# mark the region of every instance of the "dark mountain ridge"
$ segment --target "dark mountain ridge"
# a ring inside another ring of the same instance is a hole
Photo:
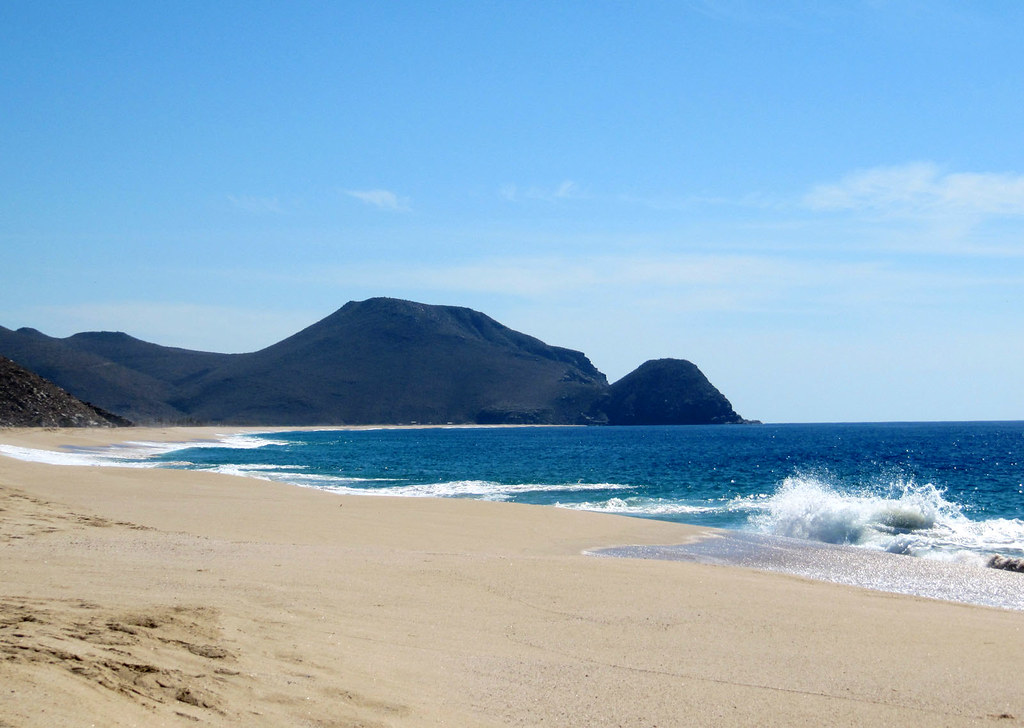
[[[87,335],[72,343],[68,342],[76,337],[61,339],[47,336],[33,329],[24,328],[14,331],[0,327],[0,353],[80,398],[95,403],[102,408],[137,422],[185,422],[188,416],[165,402],[171,393],[171,385],[143,370],[136,370],[117,361],[89,350],[88,343],[96,338]],[[147,346],[156,346],[134,339]]]
[[[43,374],[73,393],[138,422],[189,422],[280,425],[285,424],[501,423],[554,424],[602,424],[615,420],[616,389],[582,352],[549,345],[469,308],[430,305],[388,298],[349,303],[326,318],[269,347],[247,354],[220,354],[159,346],[121,333],[91,331],[56,340],[29,328],[12,331],[0,327],[0,352]],[[705,378],[704,393],[725,403],[715,421],[743,421]]]

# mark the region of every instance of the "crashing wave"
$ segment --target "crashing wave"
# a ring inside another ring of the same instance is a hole
[[[1017,519],[970,520],[965,514],[963,506],[945,499],[945,491],[930,483],[918,484],[914,480],[896,476],[874,484],[851,486],[842,484],[828,472],[802,472],[786,478],[774,493],[760,504],[764,511],[751,517],[750,522],[755,529],[764,533],[829,543],[855,545],[894,553],[953,560],[964,554],[997,550],[1024,555],[1024,522]]]

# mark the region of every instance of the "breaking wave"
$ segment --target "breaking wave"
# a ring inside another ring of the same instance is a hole
[[[704,514],[738,513],[748,511],[756,507],[749,498],[738,498],[698,504],[667,498],[636,496],[613,497],[603,501],[589,501],[565,503],[559,501],[553,505],[563,508],[637,516],[655,517],[660,516],[680,516]]]
[[[827,473],[810,472],[787,477],[773,494],[760,503],[761,512],[750,516],[749,523],[754,529],[763,533],[835,544],[848,544],[896,553],[942,559],[957,559],[966,553],[979,554],[995,551],[1024,554],[1024,521],[1013,519],[972,520],[965,515],[966,506],[946,499],[946,491],[930,483],[920,484],[911,479],[895,476],[882,483],[854,486],[842,485]]]
[[[410,497],[457,498],[471,498],[485,500],[505,501],[526,493],[558,493],[594,490],[621,490],[633,487],[614,484],[601,483],[545,484],[541,483],[509,484],[480,480],[463,480],[433,483],[397,485],[381,488],[332,485],[326,480],[318,486],[336,493],[359,495],[370,495]]]

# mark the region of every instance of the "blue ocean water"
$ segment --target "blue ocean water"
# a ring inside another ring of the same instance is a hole
[[[623,514],[946,560],[985,560],[993,554],[1024,558],[1024,422],[969,423],[802,424],[737,426],[633,427],[457,428],[338,430],[236,436],[220,442],[168,450],[146,457],[149,465],[220,471],[354,494],[481,498]]]

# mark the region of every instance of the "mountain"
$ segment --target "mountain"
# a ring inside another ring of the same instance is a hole
[[[181,388],[170,404],[201,420],[217,422],[230,420],[261,424],[279,423],[284,410],[290,423],[468,423],[481,422],[576,423],[586,421],[587,412],[608,383],[583,354],[551,346],[506,327],[483,314],[466,308],[427,305],[394,299],[376,298],[349,304],[319,322],[264,350],[238,357]]]
[[[18,365],[6,357],[0,356],[0,426],[29,427],[114,426],[131,425],[128,421],[99,409],[74,397],[51,382]]]
[[[611,425],[638,425],[736,424],[745,422],[733,409],[729,401],[712,385],[698,368],[689,361],[677,359],[659,359],[646,362],[637,369],[611,385],[608,399],[603,408]]]
[[[0,352],[47,376],[70,391],[140,422],[198,422],[248,424],[485,423],[585,423],[593,421],[592,408],[607,390],[607,380],[582,353],[553,346],[504,326],[485,315],[467,308],[428,305],[394,299],[376,298],[350,303],[328,317],[286,339],[255,353],[231,355],[192,351],[150,344],[121,333],[93,332],[56,340],[31,329],[0,329]]]
[[[657,377],[647,365],[612,386],[583,353],[550,345],[501,324],[482,313],[467,308],[429,305],[389,298],[374,298],[350,303],[324,319],[265,349],[245,354],[223,354],[160,346],[114,332],[87,332],[60,339],[26,328],[13,331],[0,327],[0,353],[49,378],[73,394],[137,422],[254,424],[258,425],[450,423],[509,424],[603,424],[610,422],[661,424],[663,416],[642,402],[670,397],[677,413],[666,418],[698,422],[742,421],[714,388],[726,408],[707,405],[709,384],[691,364],[698,377]]]
[[[231,355],[202,353],[150,344],[121,333],[99,332],[79,334],[62,339],[47,336],[34,329],[22,328],[14,331],[0,326],[0,353],[79,397],[136,422],[159,422],[184,423],[189,421],[188,413],[179,410],[168,403],[179,383],[199,374],[203,368],[198,362],[206,362],[205,355],[216,359],[229,359]]]

